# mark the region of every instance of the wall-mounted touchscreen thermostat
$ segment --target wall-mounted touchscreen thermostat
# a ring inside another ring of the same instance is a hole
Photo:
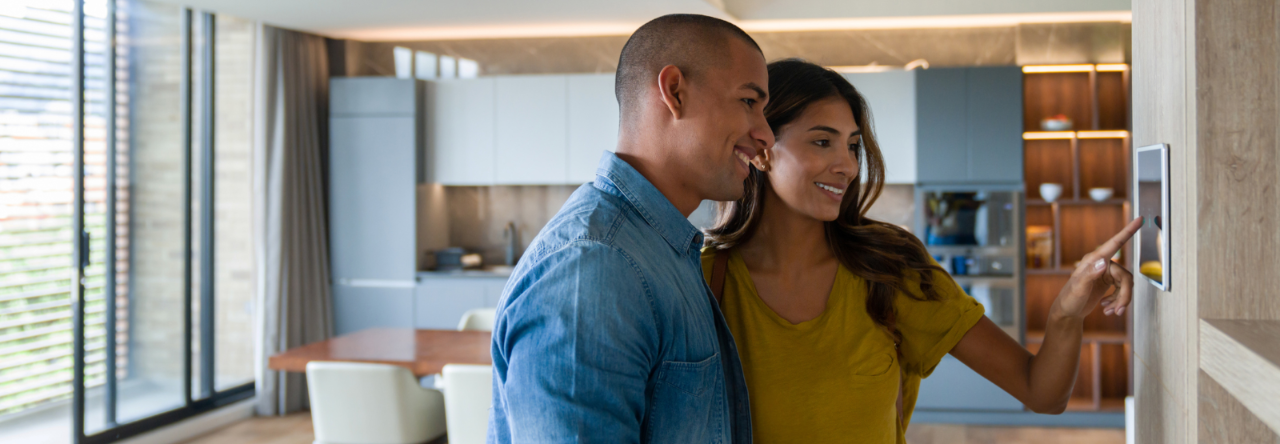
[[[1140,273],[1155,286],[1164,291],[1170,291],[1171,280],[1170,207],[1169,155],[1167,143],[1137,148],[1134,155],[1135,200],[1134,207],[1143,219],[1143,225],[1138,234],[1136,249],[1138,253]]]

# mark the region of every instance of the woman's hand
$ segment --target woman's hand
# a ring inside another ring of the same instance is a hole
[[[1115,236],[1084,257],[1079,263],[1057,298],[1050,312],[1050,321],[1056,319],[1068,319],[1080,321],[1100,303],[1104,306],[1104,315],[1122,315],[1132,299],[1133,283],[1133,275],[1121,265],[1114,263],[1109,259],[1142,227],[1142,219],[1138,218],[1132,221]],[[1116,292],[1106,296],[1115,287]]]

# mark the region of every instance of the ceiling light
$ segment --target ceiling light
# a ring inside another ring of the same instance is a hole
[[[855,65],[833,66],[827,67],[832,70],[841,73],[873,73],[890,71],[903,69],[904,68],[885,65],[880,65],[874,63],[866,65]]]
[[[834,19],[740,20],[732,22],[749,32],[839,31],[843,30],[1002,27],[1033,23],[1115,22],[1128,23],[1132,21],[1132,11],[1109,11],[1103,12],[1000,14],[908,17],[877,17]],[[638,22],[597,22],[591,23],[522,24],[437,27],[338,29],[325,33],[335,37],[371,41],[452,40],[545,37],[571,37],[621,35],[628,35],[644,23]]]

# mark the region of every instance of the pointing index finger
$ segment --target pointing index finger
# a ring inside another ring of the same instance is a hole
[[[1143,220],[1140,216],[1129,223],[1118,233],[1098,248],[1093,252],[1102,258],[1110,258],[1143,226]]]

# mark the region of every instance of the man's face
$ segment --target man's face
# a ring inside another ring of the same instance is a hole
[[[723,201],[735,200],[743,196],[743,182],[749,171],[748,162],[762,149],[773,146],[774,139],[763,113],[768,96],[768,80],[766,63],[762,54],[746,42],[728,37],[727,64],[709,67],[690,81],[690,86],[685,105],[685,116],[681,120],[681,136],[687,140],[681,153],[682,164],[689,166],[686,183],[704,199]]]

